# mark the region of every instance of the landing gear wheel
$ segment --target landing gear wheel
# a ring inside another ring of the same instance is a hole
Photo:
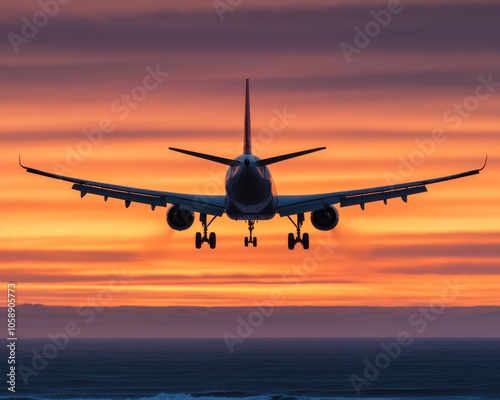
[[[212,231],[208,237],[208,228],[211,223],[215,220],[216,216],[215,216],[207,223],[207,214],[200,214],[200,221],[202,225],[203,229],[203,235],[199,232],[196,233],[195,238],[195,247],[199,250],[204,242],[208,242],[211,249],[215,249],[216,245],[216,234]]]
[[[244,241],[245,247],[248,247],[250,243],[254,246],[252,247],[257,247],[257,238],[252,236],[252,232],[254,229],[255,221],[251,220],[248,220],[247,223],[248,223],[249,235],[248,237],[245,237]]]
[[[202,245],[202,236],[200,232],[197,232],[195,236],[195,245],[196,249],[200,249]]]
[[[290,220],[296,228],[296,237],[293,233],[289,233],[288,238],[288,247],[291,251],[295,248],[295,244],[301,243],[305,250],[309,249],[309,234],[305,232],[301,238],[301,228],[304,221],[304,215],[305,214],[301,213],[297,215],[297,224],[288,216]]]
[[[215,249],[216,247],[216,234],[213,232],[211,232],[209,236],[209,245],[211,249]]]
[[[302,243],[303,247],[305,250],[309,249],[309,235],[308,233],[304,233],[302,239]]]

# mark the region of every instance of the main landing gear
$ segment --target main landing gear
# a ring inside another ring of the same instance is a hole
[[[213,231],[208,236],[207,232],[209,225],[215,220],[216,216],[215,216],[207,223],[207,214],[200,214],[200,221],[202,225],[203,229],[203,235],[199,232],[196,233],[195,238],[195,247],[199,250],[204,242],[208,242],[211,249],[216,249],[216,235]]]
[[[288,216],[290,220],[296,228],[296,236],[292,233],[288,233],[288,246],[289,250],[294,250],[296,243],[301,243],[305,250],[309,249],[309,233],[304,233],[301,238],[301,228],[304,221],[304,214],[297,214],[297,224]]]
[[[255,222],[254,220],[250,220],[246,222],[248,222],[249,236],[244,238],[244,243],[246,248],[247,247],[249,246],[249,243],[253,244],[253,247],[257,247],[257,238],[252,236],[252,232],[254,229]]]

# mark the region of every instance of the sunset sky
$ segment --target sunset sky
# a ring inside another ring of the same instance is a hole
[[[491,1],[403,1],[389,23],[348,61],[341,50],[342,42],[353,46],[357,27],[363,30],[379,11],[388,8],[388,1],[244,1],[220,17],[210,1],[72,1],[61,5],[32,38],[18,42],[27,21],[42,17],[41,2],[6,0],[0,4],[1,37],[0,46],[1,122],[0,261],[1,281],[17,281],[19,303],[79,306],[107,289],[118,273],[126,282],[102,301],[103,305],[184,306],[250,306],[270,299],[278,291],[282,296],[277,305],[290,306],[411,306],[427,304],[440,297],[448,282],[458,281],[464,288],[449,306],[500,305],[500,139],[498,122],[500,103],[500,3]],[[247,224],[222,217],[209,228],[217,233],[217,249],[194,249],[194,234],[202,229],[197,218],[191,230],[175,232],[165,223],[165,209],[133,203],[127,210],[121,201],[88,195],[82,200],[71,184],[25,173],[18,165],[18,154],[28,166],[82,178],[137,187],[189,193],[223,194],[224,166],[169,151],[169,145],[233,158],[241,154],[245,77],[250,79],[254,153],[264,157],[326,145],[327,150],[271,166],[271,171],[279,194],[307,194],[375,186],[445,175],[480,167],[488,154],[488,166],[480,175],[429,186],[427,193],[409,197],[407,205],[399,199],[368,204],[363,212],[358,206],[339,208],[340,222],[332,232],[315,231],[307,214],[304,230],[311,235],[311,249],[287,250],[287,234],[295,230],[287,218],[257,223],[258,248],[244,248]],[[137,88],[155,68],[165,76],[146,91]],[[92,144],[84,132],[93,132],[107,122],[114,128]],[[278,112],[294,114],[280,130],[269,123]],[[433,140],[434,131],[444,132],[440,141]],[[132,96],[128,106],[121,96]]]

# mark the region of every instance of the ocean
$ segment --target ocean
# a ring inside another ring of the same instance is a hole
[[[411,343],[397,344],[394,338],[382,339],[248,339],[238,345],[232,354],[223,339],[159,339],[137,340],[70,339],[65,348],[59,349],[48,339],[42,340],[18,340],[16,347],[16,392],[12,393],[5,388],[0,394],[0,399],[113,399],[188,400],[206,400],[243,399],[247,400],[374,399],[500,399],[500,339],[414,339]],[[1,354],[3,378],[7,369],[8,351],[3,345]]]

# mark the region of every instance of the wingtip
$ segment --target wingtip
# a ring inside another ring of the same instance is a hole
[[[488,155],[486,155],[483,166],[477,171],[482,171],[486,166],[487,165]]]
[[[21,167],[25,169],[27,168],[22,164],[21,157],[21,155],[18,156],[18,160],[20,167]]]

